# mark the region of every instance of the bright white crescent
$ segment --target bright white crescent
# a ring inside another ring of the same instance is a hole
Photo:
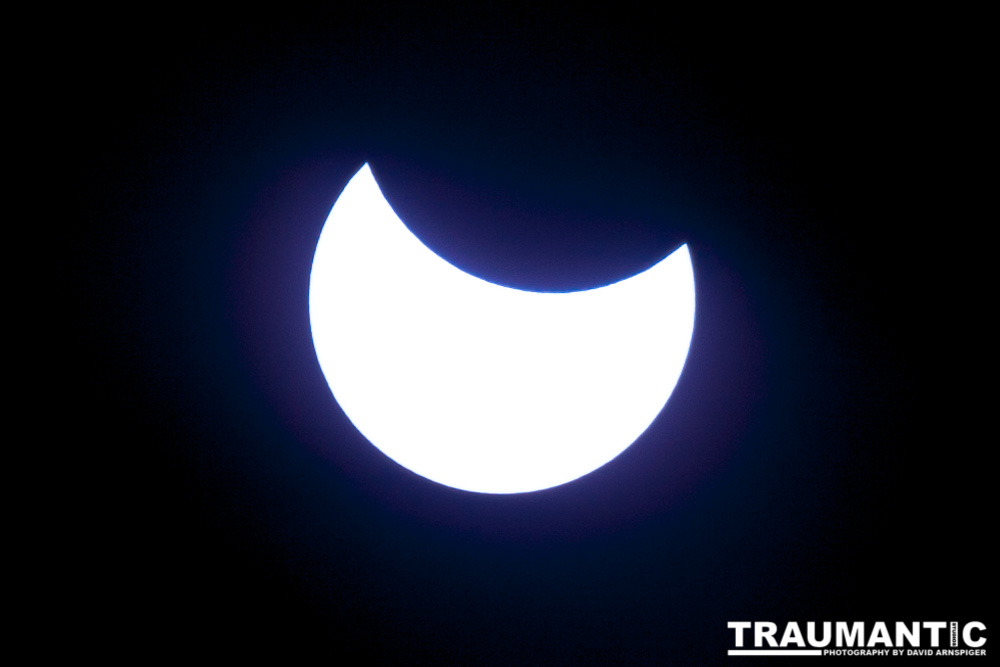
[[[349,182],[333,208],[320,235],[311,271],[309,301],[312,335],[319,363],[337,401],[356,428],[388,457],[417,474],[454,488],[487,493],[529,492],[567,483],[606,464],[633,443],[659,414],[680,377],[692,337],[695,308],[694,276],[687,246],[683,246],[651,268],[628,279],[597,289],[564,293],[536,293],[495,285],[461,271],[424,246],[393,212],[366,164]]]

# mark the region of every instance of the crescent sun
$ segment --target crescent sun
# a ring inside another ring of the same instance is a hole
[[[565,484],[603,466],[629,447],[662,411],[680,376],[692,339],[695,309],[694,273],[686,244],[647,270],[622,281],[595,289],[562,293],[531,292],[496,285],[463,272],[423,245],[393,212],[366,163],[350,180],[329,214],[318,241],[310,276],[309,307],[312,338],[320,367],[339,406],[364,437],[393,461],[428,479],[454,488],[483,493],[522,493]]]

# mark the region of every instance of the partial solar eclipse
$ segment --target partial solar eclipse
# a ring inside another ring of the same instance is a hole
[[[628,279],[596,289],[563,293],[530,292],[496,285],[461,271],[424,246],[393,212],[366,164],[350,181],[332,209],[320,235],[311,270],[309,304],[312,335],[319,364],[338,404],[363,436],[392,460],[421,476],[447,486],[475,492],[504,494],[537,491],[570,482],[606,464],[633,443],[659,414],[679,379],[692,338],[695,308],[694,275],[686,244],[652,267]]]

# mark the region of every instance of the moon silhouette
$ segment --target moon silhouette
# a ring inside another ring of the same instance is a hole
[[[311,269],[309,303],[312,336],[319,364],[338,404],[362,435],[392,460],[417,474],[444,485],[468,491],[502,494],[536,491],[570,482],[606,464],[630,446],[660,413],[679,379],[692,338],[695,308],[694,273],[686,244],[646,271],[597,289],[562,293],[529,292],[493,284],[461,271],[424,246],[392,211],[366,163],[350,181],[332,208],[320,235]]]

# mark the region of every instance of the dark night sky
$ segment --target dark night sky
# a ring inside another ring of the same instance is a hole
[[[86,488],[68,510],[82,554],[69,574],[77,600],[103,602],[95,622],[115,634],[81,633],[111,654],[331,659],[361,649],[370,660],[409,664],[713,664],[725,661],[733,620],[980,620],[986,622],[987,531],[985,437],[975,422],[986,402],[969,383],[985,366],[974,333],[983,265],[973,258],[952,142],[959,142],[941,99],[967,100],[950,64],[960,56],[887,20],[832,22],[794,34],[698,29],[664,19],[483,8],[434,17],[415,10],[211,23],[165,18],[153,33],[102,34],[79,45],[66,91],[81,109],[65,128],[82,221],[73,234],[68,272],[79,353],[80,432],[97,436],[74,454]],[[574,290],[606,284],[643,270],[686,241],[692,252],[698,295],[697,325],[686,368],[669,404],[639,441],[606,467],[570,485],[523,496],[482,496],[441,487],[401,469],[364,442],[332,399],[312,352],[306,303],[310,262],[322,224],[341,188],[368,161],[394,208],[421,239],[453,264],[496,283],[537,290]]]

